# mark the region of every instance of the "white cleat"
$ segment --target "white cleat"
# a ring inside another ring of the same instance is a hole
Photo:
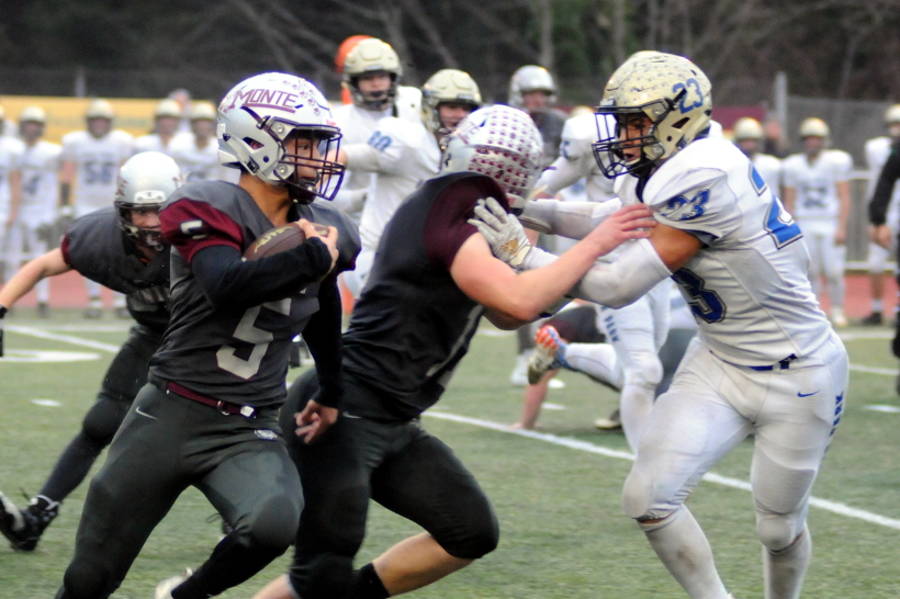
[[[528,366],[530,351],[524,351],[517,356],[515,366],[510,374],[509,381],[512,386],[525,387],[528,383],[527,370]]]
[[[844,313],[842,308],[833,308],[831,311],[831,320],[835,328],[844,328],[848,326],[848,321]]]
[[[183,574],[174,576],[161,581],[157,586],[156,585],[154,599],[172,599],[172,591],[191,576],[193,572],[189,567]]]

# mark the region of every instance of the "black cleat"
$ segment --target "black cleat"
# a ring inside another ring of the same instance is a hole
[[[879,312],[873,312],[865,317],[860,321],[860,324],[866,326],[881,326],[883,323],[883,315]]]
[[[37,305],[37,311],[38,317],[44,319],[49,318],[50,315],[48,303],[44,302],[39,302]]]
[[[22,510],[17,507],[0,492],[0,531],[10,542],[13,549],[30,552],[35,549],[42,534],[51,521],[58,515],[59,503],[42,496],[38,496],[32,499],[28,507]]]

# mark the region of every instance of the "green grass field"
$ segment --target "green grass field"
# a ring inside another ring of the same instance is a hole
[[[506,384],[514,353],[515,338],[484,325],[443,400],[424,419],[427,427],[457,450],[491,496],[501,521],[500,549],[467,569],[410,596],[435,599],[564,598],[676,598],[685,596],[657,560],[636,526],[621,514],[618,493],[631,463],[622,456],[627,448],[622,434],[594,432],[590,423],[613,408],[616,396],[573,372],[561,375],[568,386],[548,398],[562,409],[543,410],[539,435],[526,436],[499,429],[517,418],[522,391]],[[813,493],[827,507],[811,507],[810,523],[814,539],[814,557],[803,596],[817,599],[900,598],[900,436],[900,412],[873,411],[871,405],[900,409],[891,373],[897,364],[888,351],[888,328],[847,330],[853,370],[846,414]],[[125,338],[126,323],[109,318],[84,322],[76,312],[56,311],[50,320],[36,320],[31,309],[21,308],[7,322],[6,344],[9,354],[23,356],[20,350],[48,350],[96,354],[92,360],[32,363],[0,360],[2,390],[0,489],[19,503],[38,489],[92,401],[113,348]],[[690,501],[691,508],[709,534],[723,579],[738,599],[762,597],[760,551],[755,535],[751,496],[738,483],[747,480],[752,445],[748,440],[714,469],[719,482],[703,482]],[[192,490],[184,494],[147,543],[115,598],[150,599],[156,582],[204,560],[220,536],[213,510],[202,495]],[[69,499],[33,554],[16,553],[0,541],[0,599],[46,599],[53,596],[68,562],[87,485],[83,484]],[[373,505],[366,542],[359,563],[418,529],[414,525]],[[223,595],[229,599],[247,598],[287,567],[287,554],[246,584]],[[34,335],[69,336],[68,341]],[[31,327],[28,335],[10,327]]]

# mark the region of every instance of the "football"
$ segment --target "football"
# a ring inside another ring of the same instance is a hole
[[[306,240],[306,236],[302,229],[293,224],[290,224],[274,228],[264,233],[253,242],[244,253],[245,260],[255,260],[279,253],[299,246]],[[312,224],[320,234],[326,234],[328,229],[325,225],[314,223]]]

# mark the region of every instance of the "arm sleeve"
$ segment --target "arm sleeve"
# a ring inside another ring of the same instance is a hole
[[[342,311],[336,276],[330,275],[323,281],[318,294],[320,308],[310,319],[303,332],[303,336],[314,360],[320,386],[319,395],[314,399],[319,403],[329,407],[340,408],[343,393],[341,355],[342,341],[341,337]]]
[[[650,242],[644,238],[630,242],[625,250],[621,252],[613,263],[596,263],[570,292],[569,296],[591,301],[613,308],[619,308],[630,304],[649,291],[657,284],[671,274]],[[557,257],[538,248],[533,248],[524,262],[525,269],[539,268],[555,261]]]
[[[545,187],[547,192],[554,194],[567,187],[572,185],[587,174],[583,166],[583,161],[578,157],[568,158],[564,153],[564,141],[561,151],[561,155],[548,167],[542,173],[536,185],[536,188]]]
[[[348,145],[343,148],[346,156],[346,167],[349,169],[370,172],[374,172],[378,171],[380,167],[379,160],[379,152],[373,147],[367,144],[358,143]]]
[[[580,239],[584,237],[605,219],[622,207],[621,201],[617,199],[604,202],[566,202],[550,199],[539,199],[527,203],[520,218],[523,224],[545,233],[550,233],[574,239]]]
[[[317,239],[310,239],[295,248],[254,261],[243,261],[239,250],[229,245],[211,245],[201,249],[194,254],[191,268],[195,278],[209,301],[216,306],[228,305],[249,307],[269,301],[279,300],[294,294],[308,285],[318,281],[327,274],[331,266],[331,257],[325,244]]]
[[[897,179],[900,178],[900,146],[895,146],[884,165],[879,176],[869,207],[869,214],[870,222],[874,225],[880,225],[885,224],[886,218],[886,213],[891,199],[894,186]]]

